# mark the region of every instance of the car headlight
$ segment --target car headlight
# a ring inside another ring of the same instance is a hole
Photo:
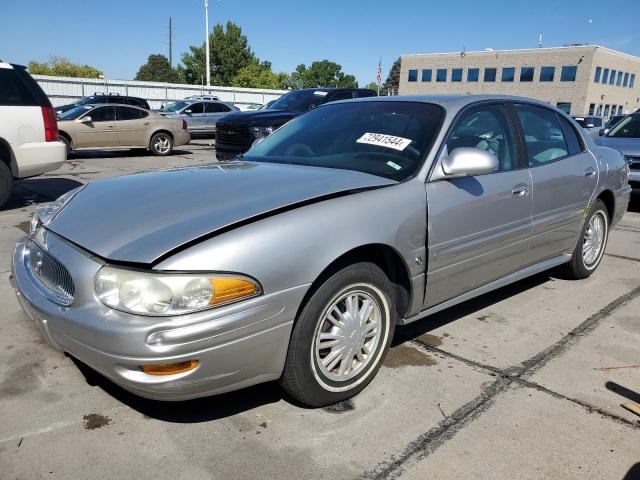
[[[265,137],[271,134],[276,129],[272,126],[266,126],[264,127],[250,127],[249,130],[255,138],[260,138]]]
[[[85,185],[83,185],[67,192],[51,203],[43,207],[37,207],[30,222],[30,232],[32,233],[42,226],[46,224],[76,195],[80,192]]]
[[[190,313],[207,309],[256,296],[261,294],[261,288],[257,282],[241,275],[225,274],[192,274],[154,273],[103,266],[96,275],[95,290],[98,297],[103,304],[114,309],[137,314],[153,316],[169,316]]]

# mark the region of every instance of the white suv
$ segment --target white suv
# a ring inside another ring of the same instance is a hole
[[[7,201],[11,193],[14,178],[23,178],[38,175],[59,168],[66,160],[66,146],[58,140],[58,130],[55,112],[47,96],[23,66],[0,62],[0,208]]]

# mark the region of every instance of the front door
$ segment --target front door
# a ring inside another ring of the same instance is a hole
[[[115,108],[113,105],[105,105],[93,109],[88,112],[81,118],[91,117],[91,122],[77,122],[76,128],[77,132],[75,136],[74,143],[74,148],[91,148],[114,147],[118,147],[118,132],[116,123]]]
[[[598,172],[596,160],[583,146],[572,124],[563,116],[544,106],[525,104],[516,104],[515,109],[522,128],[526,147],[527,161],[533,183],[532,202],[532,212],[533,234],[528,255],[527,263],[532,264],[566,253],[571,253],[575,247],[590,200],[595,190]]]
[[[201,101],[190,105],[182,112],[187,115],[184,117],[187,123],[188,130],[190,133],[197,132],[201,132],[207,130],[207,124],[206,117],[204,111],[204,105]]]
[[[487,174],[427,182],[428,222],[428,248],[429,254],[425,308],[435,305],[523,268],[531,230],[531,176],[518,157],[514,133],[504,104],[482,104],[470,108],[461,114],[449,133],[441,159],[456,148],[469,147],[487,151],[498,157],[499,171]]]

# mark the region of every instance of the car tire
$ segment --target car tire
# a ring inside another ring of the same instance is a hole
[[[564,265],[562,272],[565,278],[572,279],[583,279],[588,277],[596,270],[602,259],[606,246],[608,238],[608,234],[609,218],[608,211],[604,203],[598,198],[594,203],[589,211],[580,234],[579,240],[573,253],[571,261]]]
[[[333,274],[316,289],[306,303],[295,322],[280,383],[291,396],[309,406],[316,407],[334,404],[354,396],[368,385],[377,373],[388,351],[394,332],[396,315],[394,288],[382,269],[371,263],[356,263]],[[357,320],[352,322],[353,315]]]
[[[8,165],[0,158],[0,208],[7,202],[11,194],[13,185],[13,176],[11,171]]]
[[[168,133],[160,132],[153,135],[150,140],[149,149],[154,156],[165,156],[170,155],[173,149],[173,138]]]
[[[72,147],[70,141],[67,137],[63,135],[59,135],[59,138],[61,142],[65,144],[66,148],[66,154],[67,158],[71,153],[72,151]]]

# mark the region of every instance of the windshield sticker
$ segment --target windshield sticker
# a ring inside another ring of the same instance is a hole
[[[374,133],[364,133],[356,142],[358,143],[367,144],[390,148],[400,151],[404,150],[413,140],[390,135]]]
[[[401,166],[392,161],[388,161],[387,164],[387,165],[396,170],[401,170]]]
[[[313,95],[323,96],[325,96],[329,93],[325,91],[314,91]]]

